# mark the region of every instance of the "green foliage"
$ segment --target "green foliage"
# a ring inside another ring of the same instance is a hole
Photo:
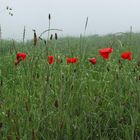
[[[77,38],[71,37],[61,38],[57,40],[48,41],[47,46],[46,46],[40,41],[35,48],[31,42],[24,44],[11,41],[6,41],[2,40],[0,43],[0,140],[16,139],[29,140],[27,139],[46,140],[104,140],[135,140],[140,139],[140,83],[139,79],[140,75],[140,68],[137,64],[137,62],[140,58],[139,54],[140,34],[132,34],[131,42],[128,33],[117,36],[113,35],[103,36],[93,36]],[[109,47],[114,47],[109,60],[104,61],[98,54],[98,50],[105,47]],[[122,68],[118,62],[120,59],[120,53],[124,51],[132,51],[132,61],[121,60]],[[14,65],[15,56],[16,52],[23,52],[27,54],[27,58],[18,65]],[[78,63],[66,65],[65,57],[78,57]],[[56,61],[52,66],[47,63],[47,55],[53,54]],[[88,58],[92,57],[97,57],[97,64],[93,65],[88,62]],[[58,55],[61,57],[63,62],[60,64],[56,62]]]

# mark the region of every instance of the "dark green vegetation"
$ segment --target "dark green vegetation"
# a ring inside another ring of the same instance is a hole
[[[49,140],[129,140],[136,140],[140,139],[140,63],[138,66],[138,62],[140,59],[140,34],[131,34],[127,33],[121,35],[93,36],[77,38],[70,37],[66,38],[61,38],[57,40],[53,40],[48,42],[46,47],[43,42],[39,41],[35,48],[30,41],[25,44],[9,41],[2,40],[0,43],[0,140]],[[110,55],[110,59],[105,61],[98,55],[98,50],[105,47],[112,47],[113,51]],[[16,57],[16,52],[23,52],[27,54],[26,60],[15,66],[14,61]],[[130,61],[120,59],[120,53],[126,51],[132,51],[132,60]],[[66,65],[65,57],[78,57],[78,63]],[[47,55],[51,55],[55,56],[55,62],[52,66],[47,63]],[[97,57],[97,65],[92,65],[87,59],[92,57]],[[63,63],[58,63],[57,59],[59,55],[62,59]]]

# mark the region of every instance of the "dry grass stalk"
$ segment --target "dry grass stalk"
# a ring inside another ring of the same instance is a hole
[[[51,14],[49,12],[48,19],[51,20]]]
[[[51,21],[50,23],[51,19],[51,14],[49,13],[48,17],[49,21],[49,25],[48,29],[50,29],[50,27]],[[50,31],[48,31],[48,38],[49,40]]]
[[[34,35],[33,43],[35,47],[37,44],[37,37],[36,30],[33,29]]]
[[[84,36],[85,36],[88,23],[88,18],[87,16],[86,20],[84,32]]]
[[[25,37],[26,29],[24,25],[23,36],[23,45],[25,41]]]

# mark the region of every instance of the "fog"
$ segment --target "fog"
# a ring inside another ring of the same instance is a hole
[[[140,11],[140,0],[0,0],[0,22],[2,29],[2,38],[22,40],[23,29],[26,25],[26,39],[32,38],[33,34],[32,29],[36,29],[38,35],[39,34],[48,28],[48,14],[51,13],[51,28],[63,29],[63,32],[57,33],[62,36],[78,36],[84,32],[84,28],[87,15],[89,19],[86,33],[87,35],[100,34],[105,34],[119,32],[125,32],[129,31],[130,26],[132,26],[134,32],[140,32],[140,17],[139,19]],[[12,8],[13,17],[8,14],[8,10],[6,10],[6,5]]]

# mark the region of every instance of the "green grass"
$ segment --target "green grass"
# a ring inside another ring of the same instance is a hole
[[[124,35],[116,36],[112,35],[102,36],[93,36],[77,38],[70,37],[62,38],[56,41],[49,41],[47,46],[48,48],[46,53],[46,46],[40,41],[35,48],[30,41],[25,44],[9,41],[2,40],[0,43],[0,140],[51,140],[131,140],[136,140],[140,139],[140,82],[139,78],[140,74],[140,68],[137,64],[137,61],[140,60],[140,51],[139,47],[140,41],[140,34],[132,34],[131,39],[128,32]],[[104,61],[99,55],[98,50],[105,47],[110,47],[112,44],[113,50],[108,61]],[[21,62],[18,66],[13,65],[16,57],[16,52],[25,52],[27,56],[26,60]],[[62,59],[64,61],[60,64],[56,62],[52,65],[48,65],[47,60],[47,55],[53,54],[56,60],[59,55]],[[126,51],[132,51],[132,61],[122,60],[120,57],[120,53]],[[65,57],[78,57],[78,63],[66,65]],[[97,57],[97,64],[93,65],[88,62],[88,58],[92,57]],[[120,58],[122,63],[123,68],[120,68],[118,61]]]

